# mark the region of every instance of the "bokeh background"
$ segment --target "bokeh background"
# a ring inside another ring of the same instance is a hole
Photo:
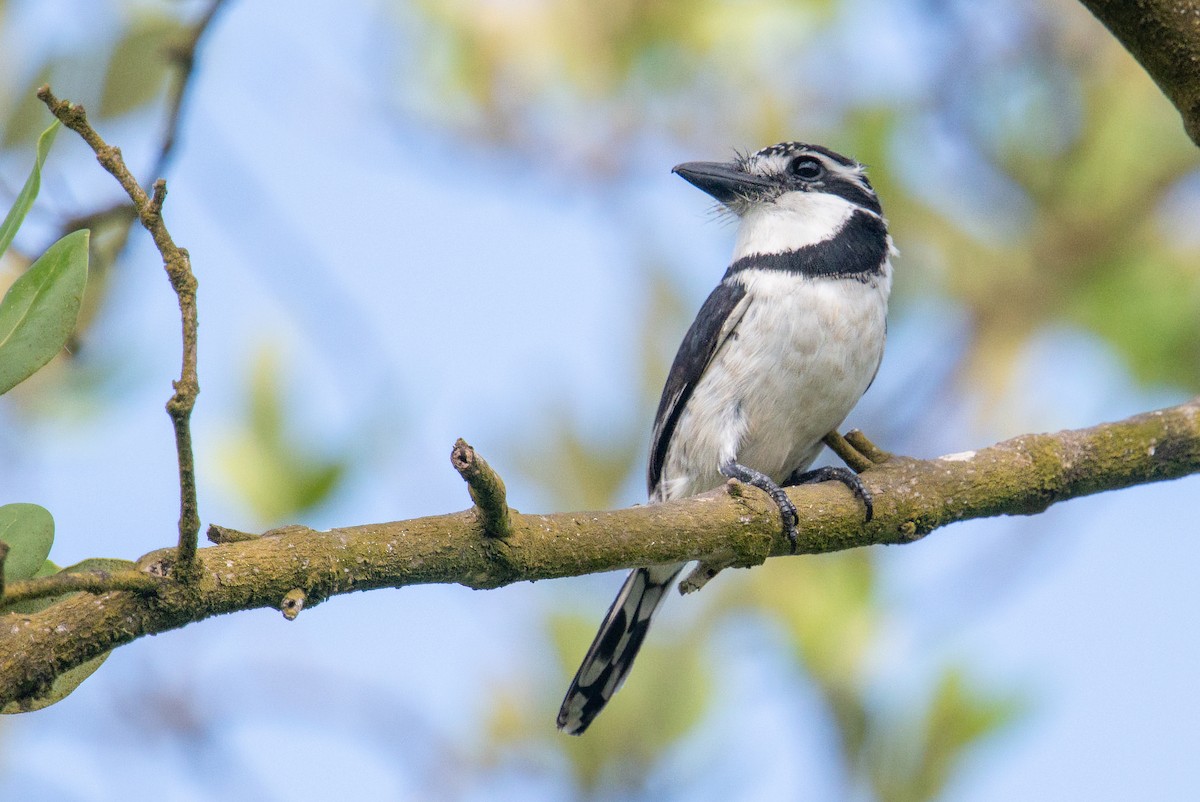
[[[526,512],[625,506],[642,501],[646,445],[656,396],[686,324],[726,266],[733,232],[669,167],[794,138],[825,144],[868,163],[900,249],[888,352],[879,378],[850,420],[888,449],[927,458],[1026,432],[1088,425],[1184,400],[1200,391],[1200,160],[1169,103],[1096,21],[1072,0],[494,0],[226,1],[209,21],[210,2],[9,0],[0,4],[0,207],[12,202],[49,116],[31,95],[47,79],[60,96],[82,102],[143,179],[169,178],[167,221],[200,277],[201,393],[195,417],[202,520],[250,530],[297,522],[320,528],[443,513],[470,503],[447,454],[463,435],[506,477],[512,505]],[[1040,516],[959,523],[911,546],[790,559],[723,575],[701,594],[669,602],[628,685],[582,740],[556,734],[552,721],[566,684],[621,579],[609,574],[477,593],[460,587],[420,587],[335,598],[288,623],[271,610],[225,617],[122,647],[63,704],[0,722],[0,798],[27,800],[521,799],[1192,800],[1200,793],[1199,543],[1195,478],[1069,502]],[[16,244],[28,256],[86,217],[96,246],[84,320],[72,351],[0,402],[0,501],[40,502],[57,520],[54,561],[135,556],[173,542],[178,498],[169,421],[162,408],[178,369],[177,308],[151,244],[120,209],[118,189],[74,136],[61,133],[50,157],[38,206]],[[190,72],[175,56],[206,21]],[[2,285],[26,264],[11,254],[0,267]]]

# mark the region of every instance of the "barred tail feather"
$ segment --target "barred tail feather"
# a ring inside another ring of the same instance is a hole
[[[648,630],[653,615],[665,597],[667,590],[684,565],[676,564],[636,569],[630,574],[613,603],[568,690],[557,718],[557,727],[568,734],[581,735],[621,686],[626,678]]]

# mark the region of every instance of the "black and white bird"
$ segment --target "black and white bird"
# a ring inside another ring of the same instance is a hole
[[[649,501],[660,502],[713,490],[730,478],[764,489],[779,507],[785,535],[796,545],[796,510],[780,487],[830,479],[844,482],[864,504],[869,520],[872,500],[854,473],[842,467],[806,471],[821,449],[823,436],[836,430],[872,382],[883,355],[894,249],[878,199],[860,163],[818,145],[787,141],[726,163],[688,162],[672,171],[707,193],[739,220],[732,262],[686,334],[668,376],[654,423],[648,474]],[[684,564],[638,568],[630,574],[609,610],[566,695],[557,718],[558,728],[570,734],[581,735],[625,680],[655,612]]]

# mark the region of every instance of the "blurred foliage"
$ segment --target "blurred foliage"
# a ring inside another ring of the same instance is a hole
[[[642,169],[645,149],[666,137],[694,148],[697,159],[795,137],[826,142],[867,162],[904,255],[899,262],[897,304],[915,292],[937,293],[964,307],[973,324],[962,376],[985,398],[1005,390],[1025,344],[1044,326],[1081,326],[1104,338],[1142,382],[1200,388],[1200,259],[1164,229],[1158,207],[1200,161],[1172,108],[1135,63],[1074,2],[1021,7],[1006,29],[960,2],[927,3],[911,39],[935,36],[919,86],[891,80],[890,65],[869,58],[883,32],[860,24],[878,10],[869,3],[666,3],[602,5],[573,0],[519,4],[423,3],[416,25],[421,68],[441,81],[421,82],[400,101],[411,112],[528,159],[534,168],[569,159],[568,169],[608,179]],[[1021,714],[1021,699],[979,686],[957,665],[944,665],[928,676],[925,697],[895,699],[869,671],[884,630],[872,552],[771,562],[710,603],[708,622],[691,627],[668,657],[646,653],[626,687],[584,738],[589,747],[544,736],[553,711],[538,720],[509,713],[494,735],[504,742],[531,738],[565,754],[580,790],[595,797],[645,787],[645,772],[671,748],[658,731],[643,740],[643,728],[659,709],[669,721],[708,705],[693,697],[695,668],[679,655],[734,610],[751,611],[780,623],[795,662],[827,703],[848,786],[879,800],[933,800],[943,793],[974,745]],[[599,435],[562,413],[537,454],[526,445],[523,465],[568,509],[584,494],[589,508],[621,486],[619,468],[644,444],[637,435],[607,429]],[[661,342],[678,343],[677,299],[665,325],[643,332],[643,353],[654,357]],[[643,388],[651,408],[666,365],[643,358]],[[603,611],[598,606],[592,627],[578,625],[578,660]],[[659,693],[665,670],[690,694]],[[558,685],[564,688],[576,664],[567,657]],[[556,633],[569,622],[552,613]]]
[[[0,100],[6,111],[0,123],[0,145],[4,150],[31,143],[48,123],[48,113],[34,93],[44,83],[70,83],[73,101],[85,104],[94,119],[108,120],[132,113],[152,113],[174,61],[174,47],[188,31],[189,4],[174,2],[114,2],[97,5],[87,17],[93,35],[84,42],[44,42],[41,51],[31,48],[32,42],[21,42],[5,56],[8,68],[0,85]]]
[[[649,794],[648,781],[666,752],[697,725],[708,707],[713,684],[705,651],[705,640],[696,628],[662,630],[647,642],[638,658],[638,677],[619,692],[620,704],[611,704],[583,737],[573,738],[559,734],[552,725],[560,699],[553,692],[566,689],[566,680],[557,683],[558,676],[569,679],[594,636],[599,618],[554,613],[549,616],[550,634],[559,673],[553,682],[513,683],[493,691],[487,736],[480,758],[481,767],[492,770],[529,761],[529,756],[543,756],[545,765],[538,768],[544,773],[568,767],[569,779],[582,798],[636,797]]]
[[[943,293],[966,308],[975,325],[965,375],[988,394],[1007,387],[1012,368],[1028,340],[1045,325],[1081,326],[1105,339],[1141,381],[1200,391],[1200,254],[1163,228],[1158,211],[1181,177],[1200,165],[1175,111],[1139,67],[1079,4],[1062,0],[1007,9],[1003,21],[966,3],[946,1],[914,7],[865,2],[671,2],[591,4],[581,0],[548,0],[527,3],[419,2],[420,15],[403,5],[424,78],[401,91],[406,109],[529,158],[537,165],[565,158],[601,177],[642,169],[643,146],[668,137],[686,142],[700,158],[795,137],[827,142],[869,164],[902,252],[898,275],[900,297],[915,290]],[[914,42],[898,63],[894,36]]]
[[[556,504],[566,509],[592,510],[609,508],[620,503],[622,489],[627,486],[631,471],[642,464],[644,453],[643,433],[646,421],[653,418],[659,389],[674,355],[673,339],[686,327],[690,313],[683,305],[680,294],[661,265],[647,264],[643,270],[648,279],[647,305],[636,340],[642,344],[637,362],[640,367],[638,389],[639,408],[635,417],[624,423],[608,420],[603,431],[594,433],[566,404],[556,404],[538,417],[536,432],[522,431],[510,446],[516,453],[516,466],[547,492]]]
[[[329,499],[345,477],[350,463],[349,453],[330,456],[315,453],[303,434],[294,430],[286,413],[289,406],[280,376],[279,359],[270,349],[262,349],[251,367],[245,417],[237,431],[224,439],[218,458],[231,495],[245,504],[261,523],[270,524],[297,520]]]
[[[915,802],[939,798],[947,788],[967,749],[981,739],[1012,721],[1022,713],[1027,704],[1016,696],[1001,696],[973,686],[962,670],[948,665],[940,675],[930,700],[919,719],[906,720],[888,730],[886,737],[878,737],[868,745],[869,756],[859,763],[878,799],[890,802]]]
[[[652,125],[656,135],[685,134],[694,126],[697,113],[709,124],[730,112],[773,105],[782,94],[803,89],[803,80],[778,71],[774,57],[818,31],[838,6],[830,0],[757,0],[751,3],[675,0],[629,0],[600,4],[577,0],[521,3],[419,0],[399,7],[407,22],[419,30],[411,36],[424,79],[409,88],[414,108],[475,134],[527,148],[530,155],[583,154],[591,167],[603,170],[626,164],[631,151],[623,147],[640,126]]]
[[[396,6],[405,47],[396,94],[404,112],[462,137],[521,156],[540,169],[568,166],[573,178],[620,179],[662,166],[663,145],[704,159],[793,137],[824,142],[869,163],[901,250],[896,298],[931,293],[965,309],[973,324],[963,377],[984,396],[1005,388],[1026,343],[1046,326],[1078,326],[1104,339],[1139,381],[1200,390],[1200,267],[1194,235],[1189,245],[1165,224],[1159,208],[1200,163],[1173,109],[1127,55],[1074,0],[1005,4],[944,0],[898,3],[864,0],[663,0],[590,3],[585,0],[418,0]],[[897,698],[871,670],[887,623],[872,551],[781,561],[734,577],[687,602],[704,605],[704,615],[676,632],[655,630],[629,683],[584,739],[569,739],[550,732],[555,704],[604,609],[585,619],[552,613],[549,626],[556,657],[552,676],[533,690],[515,685],[500,692],[485,753],[492,766],[510,761],[532,742],[588,796],[638,793],[675,744],[704,726],[715,682],[706,637],[725,620],[748,612],[777,624],[793,665],[823,698],[848,786],[879,800],[930,800],[943,793],[973,746],[1020,713],[1020,700],[978,685],[960,665],[942,665],[924,678],[927,692]],[[69,80],[72,96],[103,116],[159,120],[174,38],[185,31],[194,8],[186,3],[112,0],[107,21],[84,43],[39,50],[10,46],[0,56],[0,156],[29,144],[49,119],[32,91],[43,82]],[[690,312],[660,270],[653,279],[641,340],[642,410],[637,421],[595,434],[569,411],[553,410],[542,442],[522,444],[520,463],[566,508],[610,506],[641,459],[657,390]],[[265,522],[294,518],[330,497],[344,476],[348,458],[316,455],[284,421],[287,406],[277,363],[265,354],[252,366],[245,419],[221,457],[235,490]],[[95,276],[88,302],[104,303],[107,267],[123,250],[132,217],[104,194],[62,213],[61,229],[91,226]],[[21,246],[38,253],[55,235]]]
[[[43,83],[69,87],[69,99],[87,107],[90,119],[101,131],[109,130],[117,119],[134,118],[140,123],[140,136],[124,143],[122,150],[132,172],[147,186],[157,177],[175,140],[172,130],[178,121],[164,89],[174,77],[173,90],[185,85],[191,65],[180,61],[181,46],[193,32],[194,3],[171,2],[116,2],[95,4],[77,19],[89,25],[90,36],[67,47],[63,42],[13,41],[0,58],[0,158],[24,150],[53,119],[34,93]],[[79,328],[69,346],[72,352],[80,351],[90,328],[108,299],[109,271],[124,250],[135,215],[115,182],[100,182],[103,189],[89,197],[74,200],[71,208],[59,208],[50,233],[39,242],[31,238],[20,244],[24,255],[40,253],[53,239],[82,228],[91,228],[89,289],[79,316]],[[88,150],[78,148],[59,160],[58,171],[93,170],[94,159]],[[7,188],[0,179],[0,193]]]
[[[169,52],[171,46],[187,29],[179,18],[148,9],[142,13],[133,17],[112,49],[105,73],[98,111],[102,117],[115,117],[137,110],[158,97],[170,69]]]
[[[532,481],[547,491],[556,504],[562,504],[564,509],[594,510],[607,508],[625,484],[632,469],[641,457],[640,443],[632,431],[596,433],[594,437],[562,407],[554,407],[541,423],[536,443],[525,439],[517,447],[517,467]]]
[[[878,692],[891,683],[872,669],[887,630],[886,611],[877,596],[876,551],[858,550],[850,552],[815,556],[795,561],[772,561],[755,572],[752,581],[730,588],[722,603],[762,614],[780,625],[797,666],[801,665],[823,700],[834,722],[848,782],[857,788],[867,788],[879,802],[920,802],[939,798],[973,746],[1016,718],[1025,706],[1019,697],[994,691],[973,682],[961,666],[941,665],[929,679],[932,692],[889,696]]]

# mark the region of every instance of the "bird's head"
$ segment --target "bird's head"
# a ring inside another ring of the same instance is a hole
[[[688,162],[676,166],[672,171],[707,193],[739,217],[759,206],[775,204],[791,193],[824,194],[839,197],[850,204],[878,214],[881,210],[878,199],[865,174],[865,167],[855,160],[818,145],[795,142],[786,142],[767,147],[748,155],[739,155],[730,162]]]
[[[735,258],[750,253],[784,251],[832,239],[856,210],[882,221],[880,203],[861,163],[821,146],[797,142],[786,142],[767,147],[748,155],[739,155],[730,162],[690,162],[677,165],[672,171],[717,200],[723,209],[741,219]]]

